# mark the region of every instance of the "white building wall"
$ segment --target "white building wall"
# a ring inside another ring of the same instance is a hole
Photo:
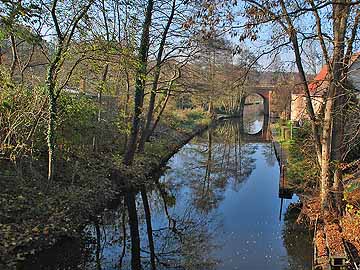
[[[358,59],[357,61],[353,63],[349,69],[348,78],[350,82],[356,89],[360,91],[360,62]]]
[[[306,107],[306,97],[302,94],[292,94],[291,105],[291,120],[294,122],[298,121],[301,119],[309,119],[309,118]],[[321,105],[323,101],[323,97],[312,97],[312,103],[315,113],[319,113],[321,108]]]
[[[291,103],[291,121],[298,121],[301,119],[307,119],[309,118],[307,114],[306,105],[306,100],[303,94],[292,94]],[[355,89],[359,91],[358,98],[360,101],[360,57],[350,66],[348,76],[349,81]],[[312,101],[315,112],[319,113],[323,101],[322,97],[312,97]]]

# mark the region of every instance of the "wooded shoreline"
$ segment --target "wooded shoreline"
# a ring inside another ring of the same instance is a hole
[[[83,229],[90,223],[96,221],[96,216],[108,210],[116,208],[119,204],[119,199],[130,189],[140,193],[140,186],[154,184],[154,179],[158,179],[165,168],[164,167],[170,158],[192,139],[217,123],[219,120],[215,120],[208,124],[196,126],[192,132],[185,132],[175,131],[178,135],[176,139],[170,140],[166,151],[157,158],[151,157],[153,162],[144,167],[140,175],[129,166],[128,171],[113,170],[109,177],[113,184],[111,187],[113,195],[98,204],[94,202],[93,206],[87,211],[80,211],[81,216],[77,216],[77,224],[73,224],[74,228],[66,233],[56,234],[52,235],[51,232],[44,237],[37,238],[34,236],[39,235],[39,231],[34,231],[32,240],[23,245],[15,246],[8,252],[1,254],[1,263],[6,269],[16,268],[19,262],[21,270],[21,262],[25,260],[27,256],[36,256],[44,250],[50,249],[65,240],[72,239],[76,239],[80,236]],[[131,179],[136,179],[130,187],[125,185],[124,178]],[[98,190],[95,192],[104,193],[109,192],[107,190]],[[70,208],[69,213],[73,212]],[[113,176],[116,171],[116,177]]]

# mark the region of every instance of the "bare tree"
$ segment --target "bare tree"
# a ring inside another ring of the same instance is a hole
[[[306,105],[312,128],[312,134],[317,155],[319,165],[321,169],[321,199],[322,209],[328,209],[332,201],[330,191],[331,186],[334,181],[332,170],[332,164],[336,161],[341,162],[341,153],[332,153],[333,150],[339,151],[343,142],[343,127],[341,113],[337,113],[343,105],[344,89],[343,83],[346,79],[344,72],[344,67],[349,65],[348,58],[353,54],[353,49],[352,45],[354,37],[347,38],[347,33],[356,33],[357,29],[357,23],[348,24],[350,14],[352,9],[357,9],[358,4],[346,0],[335,3],[328,1],[300,1],[295,6],[284,0],[280,0],[279,5],[274,5],[268,1],[260,1],[246,0],[246,9],[249,19],[245,26],[249,29],[257,29],[260,25],[264,26],[275,22],[282,30],[284,35],[290,39],[291,44],[294,54],[295,62],[299,72],[306,101]],[[329,67],[328,78],[329,82],[329,87],[324,98],[323,114],[319,115],[315,112],[310,91],[308,86],[309,80],[305,71],[302,50],[302,44],[309,39],[316,40],[320,46],[322,55]],[[315,23],[314,27],[315,33],[305,34],[302,28],[302,25],[298,23],[299,18],[313,16]],[[323,22],[321,17],[331,18],[332,33],[325,33],[322,28]],[[331,7],[331,13],[327,10]]]

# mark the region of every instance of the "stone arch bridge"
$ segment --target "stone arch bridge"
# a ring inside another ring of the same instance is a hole
[[[241,99],[240,110],[240,116],[241,122],[243,121],[243,117],[246,99],[248,96],[253,95],[257,95],[261,97],[263,101],[263,106],[264,118],[263,125],[261,130],[255,134],[248,134],[245,136],[247,141],[251,142],[252,141],[269,141],[269,122],[271,102],[271,94],[274,89],[274,86],[246,86],[245,89],[245,96]]]
[[[246,94],[245,97],[252,95],[259,95],[263,100],[264,110],[264,114],[268,116],[270,115],[271,109],[271,96],[272,92],[278,89],[286,89],[283,87],[281,87],[273,85],[261,85],[257,86],[245,86],[244,89]],[[243,99],[244,104],[243,103],[241,107],[243,108],[243,104],[244,106],[245,104],[245,99]]]

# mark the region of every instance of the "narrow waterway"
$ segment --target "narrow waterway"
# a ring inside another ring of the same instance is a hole
[[[158,269],[196,269],[291,270],[311,269],[311,233],[294,222],[294,208],[288,206],[298,201],[294,194],[293,199],[284,201],[281,209],[281,201],[278,197],[279,175],[279,168],[271,142],[265,140],[260,136],[251,135],[261,133],[263,116],[258,114],[245,118],[243,122],[238,119],[224,121],[196,138],[182,148],[168,163],[168,168],[152,190],[148,190],[155,247]],[[131,252],[129,231],[123,206],[116,210],[107,212],[102,218],[99,226],[91,225],[86,228],[87,233],[93,241],[86,244],[87,255],[76,261],[77,267],[81,269],[100,269],[107,270],[130,269]],[[141,238],[141,254],[144,269],[150,269],[149,250],[143,205],[139,195],[138,202],[139,226]],[[42,258],[41,264],[48,260]]]
[[[169,161],[167,170],[160,180],[161,185],[166,195],[156,190],[149,193],[156,250],[158,254],[159,269],[270,269],[274,270],[297,269],[311,269],[311,234],[295,224],[290,212],[286,212],[289,205],[297,201],[297,196],[283,202],[283,208],[280,214],[281,201],[278,197],[279,167],[271,143],[267,141],[263,141],[258,137],[252,138],[251,134],[261,132],[262,124],[262,115],[252,116],[240,123],[239,119],[225,121],[214,128],[209,130],[186,145]],[[118,269],[119,245],[112,245],[107,242],[102,243],[101,269]],[[142,254],[145,267],[149,267],[147,263],[149,258],[145,221],[141,218]],[[114,231],[111,224],[105,230],[108,239],[121,238],[121,232]],[[129,254],[123,258],[123,268],[128,270],[129,266]],[[142,205],[139,199],[139,215],[144,216],[141,209]],[[164,208],[164,200],[167,207],[168,217]]]

